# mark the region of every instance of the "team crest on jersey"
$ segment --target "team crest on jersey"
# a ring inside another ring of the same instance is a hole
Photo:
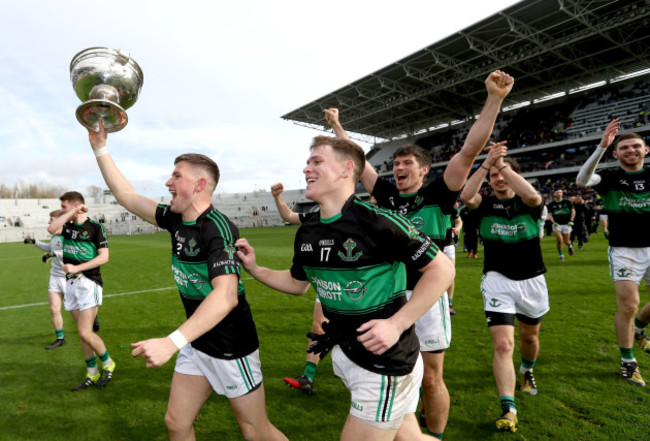
[[[413,208],[417,207],[423,203],[424,199],[423,197],[418,195],[414,200],[413,207]]]
[[[421,217],[415,217],[411,219],[410,218],[411,223],[415,226],[418,231],[420,231],[423,229],[425,222],[423,218]]]
[[[88,240],[90,239],[89,235],[87,231],[83,231],[79,236],[80,239],[84,240]]]
[[[229,259],[233,259],[234,256],[237,250],[233,243],[229,243],[224,249],[228,254]]]
[[[413,240],[417,240],[423,243],[423,239],[420,235],[416,226],[412,225],[411,224],[408,228],[408,234],[409,238]]]
[[[367,290],[361,282],[357,281],[352,281],[347,283],[344,291],[349,298],[354,301],[361,299]]]
[[[186,255],[193,257],[195,256],[201,251],[199,247],[195,249],[197,242],[195,238],[193,238],[188,241],[189,250],[186,246],[184,250]]]
[[[339,251],[337,254],[342,260],[347,262],[356,261],[364,254],[360,251],[353,255],[353,250],[357,247],[357,243],[353,240],[349,238],[342,244],[345,250],[345,254]]]

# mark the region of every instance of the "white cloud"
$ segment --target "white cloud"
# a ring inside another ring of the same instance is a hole
[[[22,180],[51,183],[69,188],[104,185],[88,145],[86,130],[78,124],[73,113],[80,102],[75,96],[69,78],[69,64],[75,53],[92,46],[118,47],[130,53],[144,70],[144,85],[138,102],[128,111],[129,124],[123,131],[109,135],[109,146],[119,167],[138,190],[150,195],[166,194],[164,184],[178,154],[193,150],[213,156],[223,172],[219,192],[241,192],[268,187],[279,180],[288,188],[303,187],[302,170],[311,138],[320,133],[282,120],[281,115],[360,78],[515,3],[511,0],[489,2],[462,0],[447,3],[404,0],[400,2],[331,0],[325,3],[293,0],[276,2],[258,1],[138,1],[116,0],[110,3],[73,0],[62,3],[27,0],[4,5],[0,24],[0,121],[0,143],[3,153],[0,163],[0,183],[11,185]]]

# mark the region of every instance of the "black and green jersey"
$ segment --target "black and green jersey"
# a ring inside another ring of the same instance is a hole
[[[63,263],[77,265],[91,260],[98,256],[98,250],[102,248],[108,248],[108,241],[105,229],[102,224],[88,218],[85,222],[78,224],[71,222],[64,225],[61,234],[63,237]],[[92,280],[99,285],[103,287],[103,281],[101,275],[100,266],[89,270],[83,271],[84,276]]]
[[[171,212],[170,206],[160,204],[156,212],[156,223],[171,233],[172,246],[171,261],[172,271],[188,318],[192,315],[201,303],[213,289],[211,283],[213,278],[224,275],[234,274],[240,277],[241,263],[236,254],[235,242],[239,237],[238,229],[228,218],[211,206],[193,222],[183,222],[181,214]],[[259,344],[255,326],[245,295],[243,284],[238,281],[238,305],[216,326],[191,343],[193,347],[215,358],[228,359],[239,358],[249,354],[258,348]]]
[[[571,220],[571,210],[574,209],[574,204],[567,199],[562,199],[561,201],[557,201],[553,200],[548,205],[548,212],[552,215],[554,222],[555,222],[561,225],[567,225]]]
[[[339,345],[349,358],[367,370],[384,375],[404,375],[412,371],[419,352],[419,344],[412,326],[402,334],[397,344],[381,355],[375,355],[365,349],[357,340],[357,327],[373,319],[385,319],[391,317],[405,304],[406,276],[405,267],[420,269],[427,265],[437,254],[438,249],[429,238],[421,233],[403,216],[362,201],[352,195],[343,207],[341,213],[333,218],[325,219],[315,216],[306,218],[296,233],[291,274],[295,279],[309,281],[318,294],[325,315],[330,321],[330,332],[340,340]]]
[[[454,204],[458,196],[458,192],[450,190],[442,178],[437,179],[428,185],[420,188],[416,193],[401,195],[393,183],[381,178],[376,181],[372,193],[380,207],[395,211],[407,217],[416,228],[424,233],[441,249],[446,245],[449,223],[449,216],[454,210]],[[422,274],[416,270],[407,270],[408,289],[413,289]]]
[[[619,167],[597,171],[602,181],[593,187],[599,194],[604,204],[604,209],[608,215],[609,223],[609,245],[621,247],[650,247],[650,231],[648,227],[650,223],[650,169],[646,167],[637,172],[627,172]]]
[[[479,219],[479,231],[484,244],[484,273],[495,271],[513,280],[524,280],[546,273],[546,268],[543,262],[539,238],[540,220],[543,206],[533,207],[526,206],[519,196],[507,199],[499,199],[494,196],[483,197],[479,207],[475,210]]]

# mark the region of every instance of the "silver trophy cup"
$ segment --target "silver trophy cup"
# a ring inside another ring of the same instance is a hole
[[[106,132],[117,132],[126,126],[128,121],[126,110],[132,106],[136,101],[143,83],[143,74],[138,64],[129,55],[117,50],[100,47],[93,47],[80,52],[73,57],[70,66],[71,81],[76,94],[83,103],[76,109],[76,116],[79,122],[87,128],[95,131],[99,129],[98,120],[103,121]]]

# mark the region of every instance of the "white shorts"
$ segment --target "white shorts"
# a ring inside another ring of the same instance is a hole
[[[437,302],[416,321],[415,326],[415,330],[420,343],[420,351],[423,352],[437,351],[449,348],[451,340],[451,322],[449,308],[449,301],[447,292],[445,292]],[[412,294],[412,290],[406,290],[406,297],[410,300]]]
[[[610,275],[614,282],[623,280],[628,281],[632,281],[638,284],[644,279],[650,287],[650,247],[637,248],[625,247],[608,247],[608,255],[610,266]]]
[[[608,219],[608,214],[600,214],[599,216],[599,220],[602,221],[607,221]]]
[[[564,235],[570,234],[572,231],[572,227],[568,225],[558,224],[554,224],[553,229],[554,233],[555,231],[559,231]]]
[[[68,279],[64,294],[64,307],[66,311],[77,310],[81,311],[95,307],[101,306],[103,297],[103,288],[93,281],[82,275],[77,278]]]
[[[189,344],[181,349],[176,359],[175,371],[181,374],[206,377],[215,392],[230,399],[242,396],[258,388],[262,381],[261,362],[259,356],[259,349],[244,357],[230,360],[215,358],[195,349]]]
[[[413,370],[410,374],[402,376],[386,376],[369,371],[361,367],[348,358],[338,345],[332,349],[332,361],[334,374],[340,378],[351,393],[350,414],[371,425],[380,429],[388,430],[399,429],[406,414],[415,412],[419,399],[419,391],[423,376],[423,362],[420,354]]]
[[[527,317],[535,319],[540,317],[547,313],[550,309],[548,291],[544,275],[540,275],[532,278],[519,281],[510,279],[497,272],[490,271],[483,276],[481,284],[481,291],[483,295],[484,305],[484,310],[509,314],[521,314]]]
[[[67,282],[65,276],[52,276],[51,274],[49,281],[48,292],[52,292],[65,293],[66,291],[66,286]]]
[[[443,253],[450,259],[455,259],[456,257],[456,250],[454,245],[448,245],[443,248]]]

